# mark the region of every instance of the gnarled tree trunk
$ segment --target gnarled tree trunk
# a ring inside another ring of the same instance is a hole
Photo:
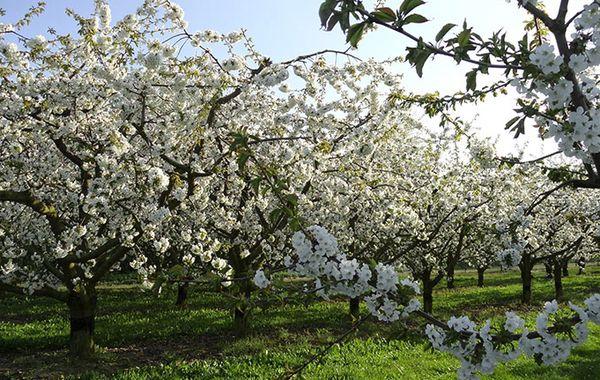
[[[523,255],[521,262],[519,265],[522,283],[522,291],[521,302],[525,304],[530,304],[532,299],[532,273],[533,263],[530,255]]]
[[[250,313],[250,307],[251,291],[249,283],[248,285],[244,285],[245,290],[244,291],[243,298],[234,308],[234,329],[237,334],[243,335],[247,333]]]
[[[429,280],[424,280],[423,283],[423,310],[428,313],[432,313],[433,305],[433,298],[432,294],[433,288],[431,285],[431,281]]]
[[[92,356],[95,350],[94,337],[94,332],[97,300],[95,290],[88,290],[87,293],[70,292],[67,301],[69,310],[70,326],[69,349],[71,356],[77,359],[86,359]]]
[[[423,296],[423,310],[428,313],[432,313],[433,305],[433,290],[434,288],[444,276],[444,273],[440,271],[437,276],[433,280],[431,277],[432,268],[426,268],[421,271],[420,276],[422,284]]]
[[[446,265],[446,270],[447,288],[451,289],[455,288],[455,269],[460,259],[463,247],[465,237],[468,230],[468,224],[464,223],[461,227],[457,244],[454,252],[450,251],[447,258]]]
[[[184,308],[187,306],[187,301],[189,286],[189,282],[179,283],[178,288],[177,299],[175,305]]]
[[[578,275],[582,275],[583,274],[585,270],[586,262],[585,258],[580,258],[578,261]]]
[[[453,260],[449,260],[446,268],[447,288],[451,289],[455,288],[454,275],[455,277],[455,270],[456,262]]]
[[[477,273],[478,277],[477,284],[478,287],[483,287],[484,285],[484,273],[486,269],[487,268],[477,268]]]

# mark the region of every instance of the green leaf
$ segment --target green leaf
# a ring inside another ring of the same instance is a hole
[[[400,12],[406,15],[407,14],[411,11],[417,7],[422,5],[426,2],[422,0],[404,0],[399,9],[399,13]]]
[[[244,170],[244,169],[249,158],[250,157],[250,153],[246,151],[243,151],[239,153],[237,161],[239,171],[240,170]]]
[[[524,116],[517,124],[517,129],[516,133],[515,138],[519,136],[520,134],[524,134],[525,132],[525,122],[526,118]]]
[[[444,25],[441,29],[437,34],[435,38],[436,42],[437,42],[441,41],[444,37],[450,30],[456,26],[456,24],[451,23],[447,23],[449,24]]]
[[[489,54],[483,54],[480,59],[481,62],[485,63],[484,65],[480,65],[479,67],[479,71],[483,74],[488,74],[489,72],[489,66],[491,63],[490,57]]]
[[[248,136],[242,133],[238,132],[237,133],[233,133],[232,136],[234,140],[231,145],[231,149],[234,150],[239,147],[242,146],[246,146],[248,142]]]
[[[423,69],[424,65],[429,57],[431,53],[431,51],[425,51],[419,58],[415,65],[416,70],[419,77],[422,77],[423,73]]]
[[[346,42],[350,42],[351,46],[356,48],[358,44],[362,37],[363,32],[366,25],[366,22],[362,22],[353,25],[348,29]]]
[[[411,14],[402,20],[402,24],[405,25],[413,23],[424,23],[428,21],[428,19],[421,15],[417,14]]]
[[[250,182],[251,187],[253,188],[256,194],[259,194],[260,186],[262,179],[261,177],[257,177],[253,179]]]
[[[301,224],[300,220],[296,217],[295,217],[291,219],[289,223],[289,227],[295,232],[301,230]]]
[[[519,120],[520,116],[516,116],[510,120],[506,123],[505,129],[508,129],[513,125]]]
[[[275,209],[271,211],[269,215],[269,218],[271,225],[275,225],[281,216],[283,216],[284,212],[282,209]]]
[[[457,37],[458,42],[460,47],[464,47],[468,45],[470,41],[471,33],[471,29],[464,29]]]
[[[394,11],[391,9],[387,7],[383,7],[381,8],[377,8],[374,12],[370,13],[378,20],[384,22],[390,22],[394,21],[398,18],[397,17]]]
[[[286,199],[290,205],[294,208],[296,208],[298,203],[298,197],[294,194],[288,194],[286,197]]]
[[[334,12],[334,13],[329,19],[326,26],[326,31],[331,31],[339,21],[340,19],[341,12]]]
[[[467,91],[472,90],[474,91],[477,88],[476,81],[478,71],[479,70],[475,69],[466,74],[467,81],[466,82],[466,87]]]
[[[518,121],[518,123],[511,129],[516,132],[515,133],[514,138],[518,138],[520,135],[525,133],[525,122],[526,118],[524,117]]]
[[[412,48],[408,48],[409,52],[407,55],[407,59],[415,68],[419,77],[422,77],[424,65],[429,57],[432,53],[432,51],[426,48],[420,43],[418,47]]]
[[[350,27],[350,13],[348,12],[342,12],[340,16],[339,22],[340,26],[344,32]]]
[[[322,27],[326,27],[329,19],[332,14],[337,2],[336,0],[325,0],[320,6],[319,11],[319,15],[321,22]]]
[[[311,180],[308,180],[305,184],[302,190],[301,189],[301,194],[305,194],[310,190],[311,186]]]

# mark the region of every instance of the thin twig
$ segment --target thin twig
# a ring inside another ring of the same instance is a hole
[[[300,366],[294,369],[293,371],[282,377],[282,379],[289,380],[301,373],[307,366],[319,359],[329,351],[336,345],[340,343],[344,340],[353,332],[359,328],[363,323],[369,319],[370,315],[371,314],[367,314],[353,324],[346,332],[318,352],[314,354],[311,358],[306,361]]]

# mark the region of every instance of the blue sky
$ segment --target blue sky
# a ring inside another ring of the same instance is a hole
[[[241,28],[247,29],[260,51],[275,60],[286,59],[302,54],[327,48],[343,49],[347,47],[340,31],[326,32],[321,30],[317,13],[321,0],[177,0],[185,11],[190,30],[212,29],[222,32],[237,30]],[[484,35],[501,28],[518,37],[522,26],[523,15],[515,6],[507,5],[505,0],[432,0],[422,7],[422,12],[433,22],[415,26],[410,30],[431,37],[447,22],[460,23],[465,17]],[[49,25],[61,32],[74,31],[73,24],[64,13],[64,8],[69,7],[84,14],[92,12],[93,0],[48,0],[47,11],[42,17],[38,18],[29,30],[31,34],[43,33]],[[356,53],[362,57],[385,58],[404,54],[406,41],[391,32],[379,30],[368,35]],[[448,72],[456,66],[449,60],[441,59],[444,69],[439,69],[439,63],[426,69],[427,76],[424,82],[408,75],[406,84],[416,88],[425,85],[427,90],[439,89],[440,84],[446,86],[449,79]],[[36,0],[0,0],[0,7],[7,10],[7,20],[12,21],[34,4]],[[113,19],[118,19],[136,8],[143,0],[109,0],[112,9]],[[463,80],[457,75],[458,81],[462,87]],[[389,1],[390,6],[401,1]]]
[[[320,29],[317,11],[322,0],[181,0],[176,1],[185,11],[190,31],[209,29],[226,32],[244,28],[253,39],[260,52],[276,61],[327,48],[334,49],[346,49],[344,37],[340,31],[326,32]],[[514,4],[507,4],[506,0],[430,0],[420,10],[431,22],[411,27],[410,32],[432,38],[443,25],[449,22],[460,23],[465,19],[484,37],[501,28],[516,39],[522,36],[525,13]],[[419,78],[407,64],[400,64],[396,69],[404,74],[406,88],[416,93],[422,93],[437,90],[444,94],[464,89],[464,72],[470,67],[462,65],[458,67],[451,59],[440,57],[426,65],[424,78]],[[465,107],[459,111],[465,120],[473,120],[474,125],[480,129],[482,135],[491,137],[500,136],[500,150],[504,153],[515,151],[516,143],[503,131],[504,123],[512,117],[514,96],[506,96],[475,107]],[[93,10],[93,0],[47,0],[47,10],[26,32],[31,35],[43,34],[50,25],[61,33],[74,31],[74,25],[63,12],[67,6],[85,15]],[[361,57],[373,57],[381,59],[404,54],[408,42],[396,34],[381,29],[366,36],[355,54]],[[7,10],[7,16],[1,22],[12,22],[37,1],[31,0],[0,0],[0,8]],[[119,19],[139,6],[143,0],[109,0],[112,10],[113,20]],[[533,131],[529,130],[526,139],[519,139],[519,146],[531,139],[533,148],[532,155],[552,149],[552,145],[544,147],[536,139]],[[547,0],[549,10],[552,14],[558,0]],[[391,0],[386,3],[394,8],[400,0]],[[584,0],[571,0],[574,5],[582,4]]]

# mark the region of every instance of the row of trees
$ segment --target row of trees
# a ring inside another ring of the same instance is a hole
[[[379,94],[400,80],[385,73],[384,66],[373,61],[332,67],[321,56],[337,52],[317,52],[276,64],[258,53],[242,31],[225,35],[210,31],[188,33],[181,8],[170,1],[148,0],[134,13],[112,23],[108,3],[96,0],[96,12],[88,18],[68,11],[79,27],[79,35],[24,36],[20,31],[44,7],[41,3],[14,25],[2,24],[0,54],[2,64],[0,165],[1,289],[31,296],[49,296],[67,304],[70,314],[72,354],[84,357],[92,353],[97,284],[110,272],[127,265],[137,270],[144,285],[159,286],[174,266],[184,266],[187,277],[207,273],[218,274],[222,285],[243,296],[235,312],[236,325],[245,326],[254,270],[266,263],[272,266],[283,260],[289,234],[302,223],[296,213],[300,195],[310,190],[313,168],[345,151],[353,151],[366,140],[358,134],[381,122],[388,126],[401,113]],[[190,55],[180,56],[178,52],[186,43],[194,47]]]
[[[113,23],[107,2],[96,0],[96,12],[88,17],[69,12],[79,27],[79,35],[26,36],[20,31],[43,7],[35,7],[15,25],[0,24],[0,147],[0,290],[58,299],[69,308],[71,354],[82,358],[92,354],[97,285],[109,273],[128,265],[138,272],[143,285],[157,288],[167,280],[180,281],[180,302],[184,299],[188,280],[216,276],[218,284],[240,299],[233,312],[236,329],[245,330],[252,304],[252,292],[270,287],[269,275],[284,270],[316,277],[314,293],[326,297],[337,293],[357,300],[364,297],[372,314],[389,321],[419,310],[420,303],[412,297],[421,291],[415,282],[398,277],[398,269],[405,269],[422,289],[425,313],[433,309],[432,289],[446,276],[452,281],[455,265],[462,260],[482,272],[492,264],[520,265],[523,281],[523,302],[531,301],[531,268],[543,259],[562,264],[576,255],[592,258],[596,252],[598,200],[563,184],[557,186],[538,163],[523,164],[497,159],[494,147],[466,134],[424,127],[410,118],[399,86],[400,78],[387,70],[391,62],[360,61],[345,52],[322,51],[275,63],[258,53],[245,33],[222,34],[211,31],[188,33],[181,8],[167,0],[147,0],[135,13]],[[348,64],[332,65],[323,57],[329,53],[347,57]],[[583,313],[574,323],[579,329],[587,320]],[[557,297],[561,298],[560,276],[555,276]],[[588,307],[590,313],[598,307],[593,298]],[[180,51],[189,43],[191,52],[183,56]]]
[[[582,8],[573,7],[569,0],[556,1],[556,17],[550,16],[541,0],[516,0],[517,6],[522,7],[531,18],[520,41],[511,41],[502,29],[489,37],[482,36],[465,20],[461,26],[452,23],[443,25],[431,43],[411,30],[415,25],[430,21],[420,13],[426,2],[422,0],[404,0],[399,5],[376,2],[378,8],[370,9],[360,0],[325,0],[318,11],[323,27],[332,31],[338,24],[352,46],[356,47],[366,33],[378,28],[388,29],[410,42],[405,59],[415,68],[418,75],[422,76],[427,62],[436,57],[447,57],[472,68],[466,73],[466,92],[441,97],[437,94],[418,95],[399,93],[395,96],[405,105],[421,105],[432,116],[439,116],[442,124],[460,128],[463,121],[450,115],[457,107],[465,103],[476,103],[488,96],[506,92],[507,87],[513,85],[518,92],[516,114],[506,125],[517,137],[524,133],[526,125],[532,120],[541,138],[553,137],[561,150],[549,156],[562,153],[580,160],[581,165],[573,170],[566,168],[549,168],[549,177],[562,182],[547,191],[540,182],[535,194],[521,194],[523,200],[532,199],[530,206],[521,205],[507,215],[506,222],[498,226],[505,238],[500,256],[507,265],[519,265],[523,283],[523,302],[531,298],[531,269],[536,262],[549,259],[553,265],[557,298],[562,297],[560,269],[578,250],[590,248],[584,236],[565,240],[563,234],[574,228],[592,232],[596,227],[586,224],[596,219],[594,203],[587,203],[582,214],[568,212],[560,217],[560,210],[567,210],[584,198],[584,203],[596,197],[594,191],[560,193],[566,187],[599,189],[600,161],[598,157],[598,78],[597,74],[600,18],[600,1],[593,0]],[[466,317],[452,320],[446,325],[432,323],[427,333],[434,347],[455,354],[462,362],[459,378],[474,378],[477,372],[491,373],[498,362],[512,360],[519,352],[503,344],[519,338],[510,335],[522,325],[511,313],[499,334],[491,335],[489,322],[480,330]],[[531,335],[523,334],[519,342],[522,351],[535,357],[538,362],[550,364],[564,360],[573,345],[553,335],[562,329],[574,342],[584,340],[587,332],[581,323],[572,324],[563,319],[570,327],[564,330],[559,327],[557,303],[548,303],[537,319],[538,341],[530,341]],[[578,321],[597,320],[593,306],[596,295],[586,301],[587,310],[572,307]],[[482,87],[480,78],[493,72],[500,74],[501,80]],[[540,210],[545,202],[550,202],[555,206]],[[547,156],[533,161],[543,161]]]

